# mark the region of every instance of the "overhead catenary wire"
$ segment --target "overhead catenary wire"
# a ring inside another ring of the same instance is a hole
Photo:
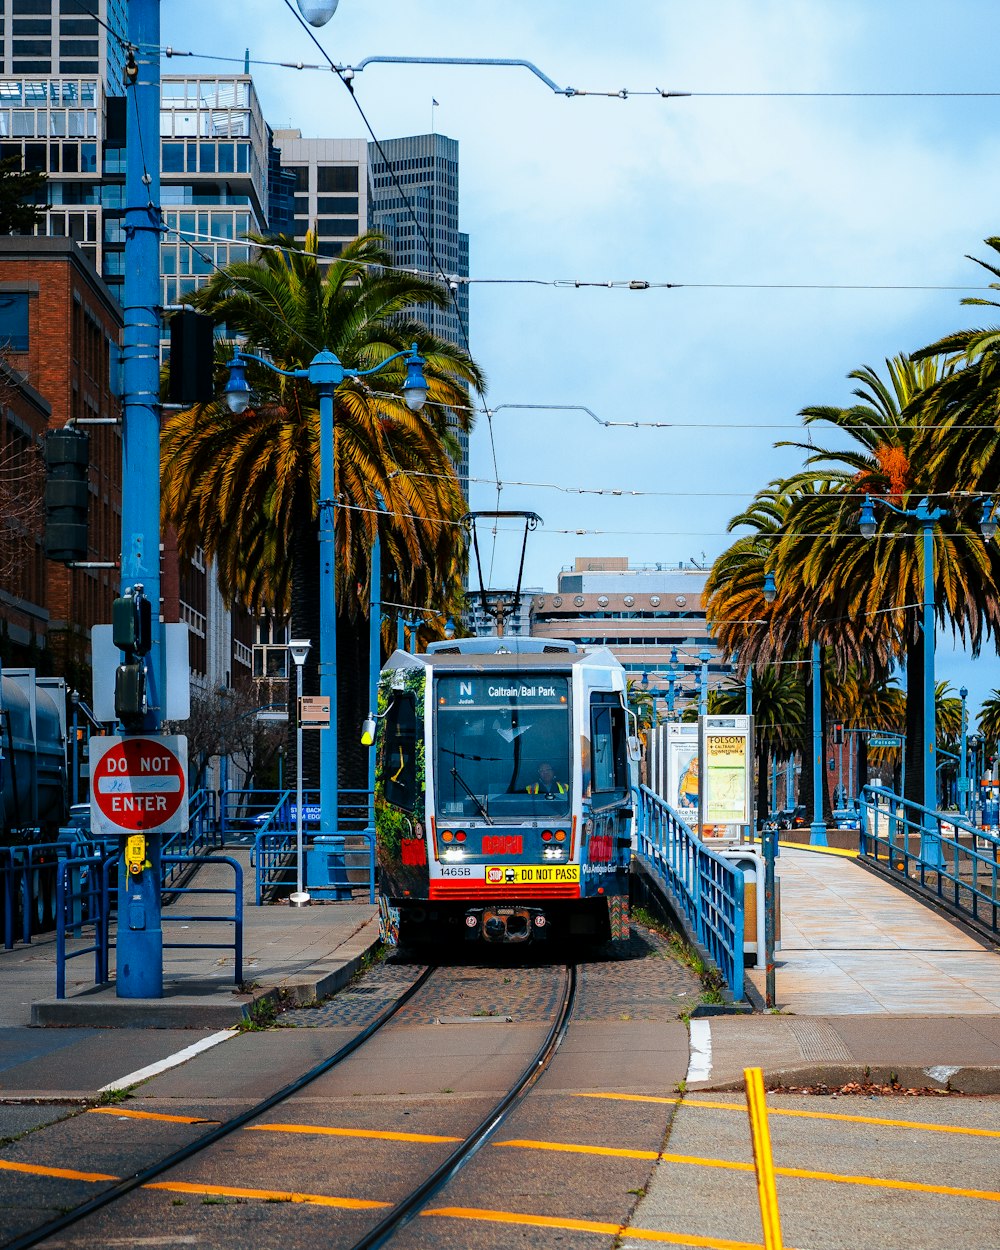
[[[521,59],[505,58],[370,56],[353,66],[335,64],[311,31],[307,31],[325,58],[325,63],[277,60],[180,49],[170,45],[144,46],[142,50],[148,53],[158,53],[167,59],[186,58],[289,69],[298,72],[332,72],[349,81],[369,64],[418,64],[508,68],[515,67],[527,69],[554,93],[569,98],[601,98],[627,100],[632,98],[685,99],[981,99],[1000,98],[1000,91],[984,89],[948,90],[913,89],[909,90],[870,89],[864,90],[762,90],[741,89],[708,91],[656,87],[596,89],[561,87],[531,62]]]

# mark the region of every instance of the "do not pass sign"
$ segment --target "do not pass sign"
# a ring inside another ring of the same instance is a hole
[[[93,832],[103,835],[182,832],[188,829],[188,802],[186,764],[186,738],[179,736],[145,737],[108,737],[91,737],[90,744],[91,776],[91,820]]]

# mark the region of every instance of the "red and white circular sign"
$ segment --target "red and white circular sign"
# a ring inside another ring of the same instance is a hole
[[[160,738],[142,737],[117,737],[91,738],[92,769],[92,813],[96,832],[173,832],[187,828],[187,789],[184,756],[185,739],[174,736]]]

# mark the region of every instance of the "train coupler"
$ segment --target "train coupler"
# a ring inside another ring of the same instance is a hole
[[[548,932],[548,920],[542,908],[513,905],[469,909],[465,916],[465,930],[467,940],[511,944],[544,939]]]

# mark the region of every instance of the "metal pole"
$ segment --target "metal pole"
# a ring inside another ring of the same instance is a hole
[[[699,717],[705,717],[708,713],[708,665],[711,654],[704,648],[700,653],[699,658],[701,663],[700,676],[699,705]]]
[[[125,283],[124,287],[121,592],[140,581],[151,604],[152,648],[145,661],[149,710],[144,731],[157,732],[163,699],[163,671],[160,618],[160,479],[159,342],[161,334],[159,249],[161,236],[159,133],[160,91],[160,0],[133,0],[128,6],[128,40],[135,52],[136,80],[126,87]],[[146,835],[146,865],[137,874],[120,870],[116,963],[116,996],[123,998],[161,998],[163,994],[163,959],[160,886],[160,836]]]
[[[746,716],[753,716],[753,671],[751,667],[747,672],[745,680],[745,698]]]
[[[959,793],[959,811],[965,816],[969,810],[968,749],[967,718],[967,702],[968,690],[964,686],[960,689],[961,705],[961,739]]]
[[[765,868],[764,891],[764,915],[765,1005],[769,1008],[776,1006],[775,962],[776,904],[775,875],[775,854],[778,835],[777,830],[761,831],[762,850]]]
[[[405,623],[401,611],[396,618],[396,649],[401,651],[405,649]]]
[[[943,861],[933,813],[937,812],[937,781],[935,683],[935,627],[933,519],[921,516],[922,562],[924,599],[923,608],[923,640],[924,644],[922,729],[923,733],[923,771],[922,802],[926,812],[921,825],[920,854],[925,863],[932,867],[940,867]]]
[[[844,788],[843,766],[844,764],[844,749],[843,736],[841,733],[841,741],[838,745],[838,783],[839,799],[838,806],[842,809],[846,804],[846,798]]]
[[[302,761],[303,733],[301,709],[301,703],[303,691],[303,666],[301,662],[296,662],[297,690],[296,727],[296,891],[289,900],[293,906],[301,906],[309,902],[309,898],[304,889],[303,856],[303,780]]]
[[[344,373],[333,353],[322,351],[309,363],[308,378],[316,387],[319,397],[320,452],[319,544],[320,550],[320,635],[319,662],[320,694],[329,698],[330,716],[329,727],[320,731],[320,828],[324,835],[336,834],[338,830],[338,780],[336,631],[335,536],[334,390]]]
[[[79,765],[78,742],[78,711],[79,695],[77,691],[73,690],[70,695],[72,706],[72,764],[73,776],[71,792],[72,796],[72,802],[75,806],[79,801]]]
[[[810,829],[810,845],[827,845],[826,828],[823,812],[823,777],[822,692],[821,655],[819,642],[815,640],[812,644],[812,722],[814,810],[812,823]]]
[[[375,529],[371,553],[370,576],[369,665],[369,708],[371,716],[378,716],[378,692],[381,653],[381,562],[379,522],[382,505],[381,496],[376,496],[379,511],[374,512]],[[375,762],[376,752],[374,747],[368,751],[368,824],[373,833],[375,828]]]

